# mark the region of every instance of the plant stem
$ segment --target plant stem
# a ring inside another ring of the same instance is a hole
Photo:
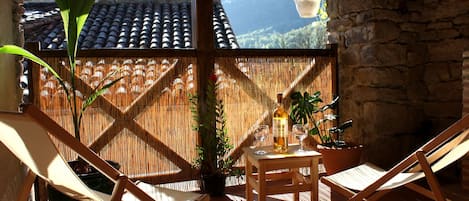
[[[76,64],[74,59],[70,59],[71,82],[72,98],[72,103],[73,101],[72,108],[72,112],[74,128],[75,136],[76,139],[81,140],[80,131],[80,122],[81,116],[82,115],[78,114],[77,97],[75,85],[75,74]]]

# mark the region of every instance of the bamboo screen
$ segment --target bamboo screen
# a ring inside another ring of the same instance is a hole
[[[229,136],[231,141],[237,148],[231,154],[233,158],[238,159],[242,156],[240,148],[252,145],[253,141],[252,134],[258,124],[267,124],[271,127],[272,112],[276,106],[276,93],[282,93],[285,98],[285,108],[288,110],[290,102],[289,96],[292,92],[297,91],[313,93],[320,90],[322,99],[326,103],[332,101],[334,88],[334,72],[335,62],[334,58],[327,57],[240,57],[235,59],[227,57],[217,59],[215,69],[221,82],[220,85],[219,96],[224,101],[228,125],[227,126]],[[273,144],[273,137],[269,136],[263,145]],[[289,143],[299,143],[291,134],[290,136]],[[244,166],[243,160],[239,160],[237,165]]]
[[[191,130],[193,123],[189,107],[188,93],[196,94],[197,82],[195,74],[197,70],[195,57],[146,57],[141,58],[107,57],[85,57],[79,58],[76,75],[79,79],[79,91],[88,94],[108,73],[119,70],[114,78],[120,75],[125,77],[89,108],[84,116],[81,132],[83,142],[106,160],[113,160],[121,164],[121,171],[132,177],[152,183],[167,183],[194,179],[198,176],[191,164],[196,155],[195,148],[197,140],[196,133]],[[332,100],[335,78],[334,72],[336,56],[218,56],[215,59],[215,71],[219,79],[219,97],[224,101],[228,124],[228,134],[235,148],[230,154],[238,163],[236,164],[243,167],[244,163],[241,159],[243,147],[252,145],[252,132],[258,123],[271,124],[271,111],[276,107],[275,98],[277,93],[282,92],[286,98],[294,91],[321,91],[325,103]],[[66,105],[64,93],[51,75],[46,70],[40,70],[40,79],[35,81],[35,92],[40,98],[36,102],[44,111],[71,133],[73,130],[70,113]],[[69,80],[65,58],[51,57],[47,61],[54,66],[65,79]],[[71,152],[68,148],[56,142],[67,159],[76,159],[76,154]],[[271,137],[264,144],[272,144]],[[284,101],[289,107],[289,98]],[[297,143],[292,137],[290,142]]]
[[[192,119],[189,107],[188,94],[195,93],[196,86],[194,58],[78,58],[76,76],[82,80],[79,84],[80,94],[97,86],[107,75],[112,75],[104,82],[108,82],[118,77],[125,77],[106,92],[103,99],[97,101],[86,112],[83,119],[81,134],[81,141],[90,147],[104,159],[117,161],[121,166],[121,170],[128,175],[135,177],[154,175],[175,175],[175,179],[189,179],[191,174],[191,163],[195,155],[196,132],[191,131]],[[41,70],[39,84],[39,107],[70,132],[73,133],[73,124],[64,93],[54,77],[45,70]],[[66,77],[68,72],[63,72],[67,67],[65,58],[51,58],[47,61],[54,66],[59,66],[58,70]],[[68,148],[57,142],[61,152],[69,159],[76,159],[76,154],[71,152]]]

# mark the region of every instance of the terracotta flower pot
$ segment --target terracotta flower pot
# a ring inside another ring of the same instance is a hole
[[[364,148],[362,145],[357,145],[340,148],[334,147],[330,147],[319,145],[317,147],[319,152],[322,154],[322,160],[326,170],[327,175],[331,175],[340,171],[359,165],[362,152]]]

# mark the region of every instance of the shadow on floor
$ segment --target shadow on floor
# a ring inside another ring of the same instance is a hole
[[[399,188],[385,195],[380,201],[431,201],[431,199],[417,193],[406,188]],[[226,195],[222,197],[212,197],[210,201],[245,201],[245,185],[238,185],[234,186],[227,187],[225,191]],[[445,193],[450,201],[469,201],[469,191],[465,191],[461,189],[461,185],[457,184],[442,184]],[[320,183],[319,188],[319,201],[330,201],[330,189],[325,185]],[[285,201],[293,200],[293,196],[290,194],[282,194],[269,196],[268,197],[267,201],[280,201],[287,200]],[[300,193],[300,201],[309,201],[310,196],[309,192]],[[257,200],[256,195],[254,195],[254,199]]]

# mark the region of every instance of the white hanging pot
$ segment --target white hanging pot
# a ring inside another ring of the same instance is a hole
[[[300,17],[305,18],[311,18],[316,16],[319,10],[320,6],[321,0],[294,0],[296,7]]]

